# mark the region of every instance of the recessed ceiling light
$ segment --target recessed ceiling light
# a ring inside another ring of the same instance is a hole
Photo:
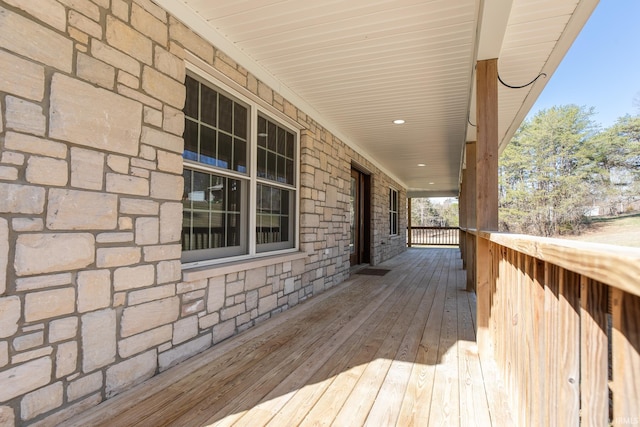
[[[420,163],[416,166],[420,167],[424,167],[427,165],[423,163]]]
[[[429,182],[429,185],[433,185],[436,183],[433,182]]]
[[[392,122],[395,124],[404,124],[405,122],[405,120],[401,119],[397,119]]]

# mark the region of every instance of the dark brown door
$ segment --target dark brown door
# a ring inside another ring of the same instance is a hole
[[[349,247],[350,253],[350,263],[352,266],[363,263],[369,263],[369,223],[370,177],[352,168],[351,174],[350,213],[350,243]]]

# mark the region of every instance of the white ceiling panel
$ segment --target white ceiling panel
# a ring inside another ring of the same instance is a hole
[[[498,33],[494,40],[503,40],[502,45],[485,51],[500,51],[499,71],[505,81],[518,85],[530,81],[541,72],[552,73],[596,4],[596,0],[317,0],[156,0],[206,37],[213,34],[233,49],[227,53],[247,69],[266,73],[296,96],[297,105],[330,130],[354,147],[359,147],[370,160],[416,194],[457,195],[464,140],[473,139],[475,130],[467,121],[475,122],[472,94],[476,52],[483,41],[477,39],[479,25],[486,27],[484,33]],[[501,87],[499,93],[500,133],[506,141],[510,138],[546,82],[538,82],[534,86],[517,90]],[[479,22],[482,5],[500,9],[510,7],[510,15],[505,29],[502,16],[493,23],[491,15]],[[407,121],[401,126],[391,124],[398,117]]]

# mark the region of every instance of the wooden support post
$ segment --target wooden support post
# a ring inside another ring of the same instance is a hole
[[[467,180],[466,191],[466,223],[468,228],[477,228],[476,223],[476,173],[477,169],[476,160],[476,141],[468,142],[465,147],[466,154],[466,176]],[[466,249],[467,279],[466,286],[467,291],[475,291],[476,287],[476,261],[475,257],[476,237],[468,232],[465,241]]]
[[[476,172],[476,226],[477,230],[497,231],[498,224],[498,90],[497,59],[477,61],[476,73],[477,81],[477,119]],[[492,356],[492,344],[490,340],[489,323],[491,304],[491,287],[490,282],[491,276],[492,256],[489,241],[478,237],[476,243],[476,282],[477,304],[477,337],[479,352],[483,359]]]
[[[459,210],[458,214],[459,218],[459,245],[461,258],[463,262],[463,269],[467,270],[466,249],[466,231],[463,230],[467,228],[467,209],[466,198],[468,181],[466,167],[462,170],[459,197]]]
[[[412,199],[410,196],[408,199],[407,206],[408,226],[407,239],[407,243],[408,247],[412,247]]]

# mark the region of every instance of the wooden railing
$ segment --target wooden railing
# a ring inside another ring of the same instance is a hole
[[[640,250],[636,249],[519,235],[461,230],[463,258],[469,275],[473,276],[475,259],[485,259],[475,252],[482,247],[488,247],[491,268],[487,278],[472,277],[471,282],[478,285],[478,347],[484,348],[482,357],[491,356],[495,361],[510,400],[509,404],[516,426],[577,426],[640,425]],[[481,336],[485,336],[489,343],[480,343]]]
[[[421,226],[419,227],[413,226],[406,231],[408,232],[407,241],[409,246],[420,245],[427,245],[456,246],[459,244],[459,227],[429,227]]]

